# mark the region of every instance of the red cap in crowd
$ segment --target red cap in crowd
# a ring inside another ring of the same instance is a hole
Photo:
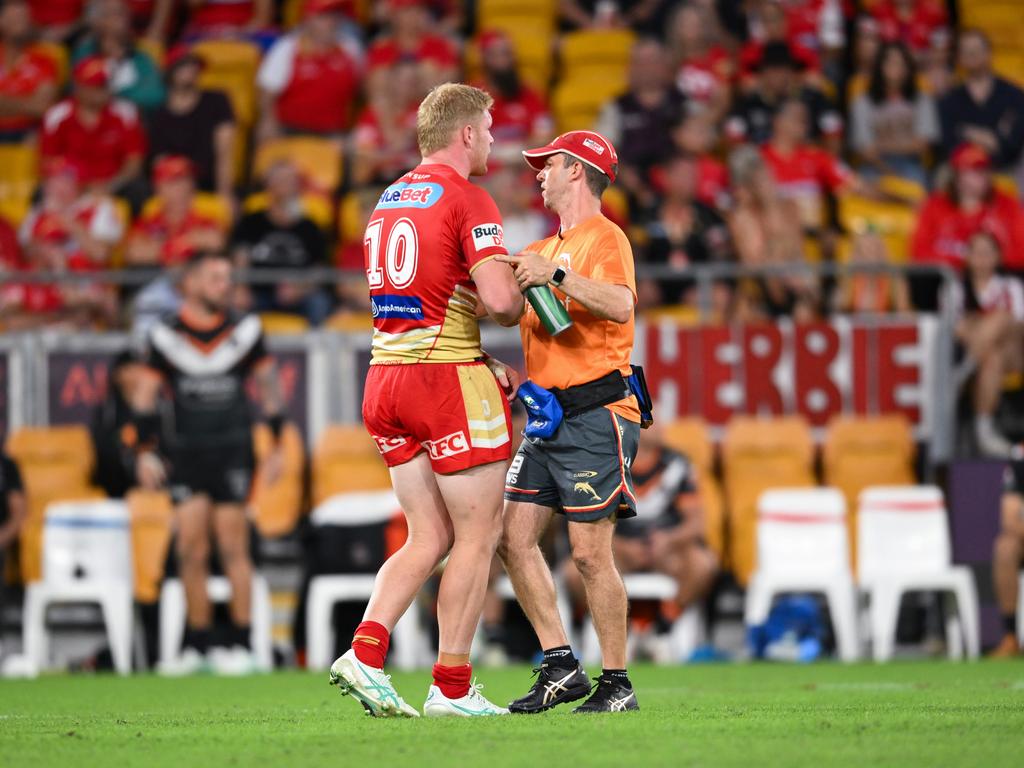
[[[958,171],[965,170],[987,170],[991,168],[991,159],[986,151],[976,145],[968,143],[963,143],[954,150],[951,156],[951,164],[954,169]]]
[[[107,87],[108,81],[107,64],[101,56],[90,56],[83,59],[74,67],[73,76],[75,84],[90,87]]]
[[[191,161],[186,157],[179,155],[162,156],[153,166],[153,179],[156,184],[172,180],[195,177]]]
[[[616,176],[618,162],[616,152],[610,141],[600,134],[593,131],[580,130],[564,133],[544,147],[523,151],[524,158],[531,167],[538,171],[543,169],[547,158],[552,155],[562,153],[570,155],[602,172],[614,183]]]
[[[334,13],[342,13],[346,11],[348,4],[348,0],[306,0],[304,6],[304,16],[310,16],[319,14]]]

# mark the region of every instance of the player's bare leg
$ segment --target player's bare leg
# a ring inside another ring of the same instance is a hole
[[[1002,527],[995,541],[993,553],[993,579],[997,603],[1005,622],[1003,638],[990,655],[997,658],[1016,656],[1020,651],[1016,631],[1020,565],[1024,559],[1024,538],[1017,532],[1016,521],[1020,519],[1024,499],[1016,494],[1007,494],[1003,496],[1001,513]]]
[[[240,504],[216,504],[213,509],[213,531],[223,571],[231,586],[231,598],[229,604],[229,612],[232,625],[227,649],[218,651],[213,655],[214,669],[223,674],[248,674],[254,667],[251,651],[251,607],[253,568],[249,550],[250,546],[249,529],[244,507]]]
[[[569,536],[573,561],[579,571],[584,583],[590,613],[601,645],[603,668],[608,669],[625,670],[626,662],[627,616],[628,604],[624,584],[615,564],[612,547],[614,524],[612,517],[586,523],[569,523]]]

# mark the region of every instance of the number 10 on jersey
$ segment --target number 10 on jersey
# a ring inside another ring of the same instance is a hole
[[[380,263],[381,243],[383,239],[384,218],[372,220],[368,225],[365,233],[364,242],[368,254],[367,275],[370,289],[383,288],[385,284],[384,273],[386,269],[388,281],[393,289],[404,289],[412,283],[416,274],[418,262],[418,234],[414,224],[409,218],[401,218],[394,222],[387,237],[383,269]]]

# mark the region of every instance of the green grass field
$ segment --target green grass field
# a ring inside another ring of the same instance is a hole
[[[1020,662],[963,664],[928,662],[875,665],[636,667],[632,672],[642,712],[603,716],[574,716],[565,708],[538,716],[467,720],[370,720],[353,699],[341,697],[322,674],[286,673],[243,679],[55,676],[32,681],[0,681],[0,766],[169,766],[191,768],[211,766],[466,766],[555,766],[565,768],[610,765],[625,768],[692,765],[707,766],[1024,766],[1024,661]],[[480,671],[489,697],[502,703],[523,692],[531,679],[527,667]],[[421,705],[429,679],[426,673],[395,674],[396,687],[415,705]]]

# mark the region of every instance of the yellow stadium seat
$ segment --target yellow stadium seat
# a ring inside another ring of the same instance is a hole
[[[620,79],[610,78],[593,81],[589,78],[564,80],[555,87],[552,97],[552,108],[559,133],[574,130],[586,130],[593,129],[599,114],[605,103],[621,94],[627,88],[624,77]]]
[[[70,59],[67,47],[57,42],[45,41],[35,43],[34,47],[40,52],[51,58],[57,68],[58,80],[58,84],[62,86],[67,83],[70,70]]]
[[[322,138],[307,136],[294,136],[271,140],[259,147],[254,162],[255,175],[261,178],[275,161],[282,159],[291,160],[297,166],[305,181],[317,192],[330,196],[338,189],[342,178],[342,153],[337,143]]]
[[[341,243],[349,244],[362,242],[367,222],[381,195],[381,190],[367,189],[347,193],[341,199],[338,210],[338,232]]]
[[[594,68],[603,69],[619,68],[624,71],[628,66],[631,50],[637,36],[631,31],[623,29],[592,29],[572,32],[563,35],[561,42],[561,60],[563,76],[581,71],[592,72]]]
[[[726,563],[724,502],[721,486],[714,474],[714,447],[705,423],[700,418],[684,418],[665,425],[662,429],[662,439],[666,445],[686,455],[691,461],[697,473],[697,482],[703,508],[706,526],[706,539],[708,544],[718,555],[720,562]]]
[[[799,416],[772,419],[738,416],[730,420],[722,446],[725,491],[728,502],[729,537],[728,546],[733,572],[740,583],[745,585],[756,566],[756,534],[757,502],[762,492],[772,487],[805,487],[814,485],[813,463],[814,447],[809,425]]]
[[[559,0],[479,0],[476,9],[479,30],[483,30],[501,27],[504,21],[512,19],[528,20],[536,24],[539,31],[553,32],[557,21]]]
[[[297,427],[291,423],[284,424],[280,437],[280,445],[283,452],[283,465],[281,474],[274,483],[267,483],[262,473],[263,463],[274,447],[274,440],[270,427],[260,422],[253,429],[254,447],[257,465],[250,502],[255,523],[260,535],[266,538],[277,538],[293,532],[301,517],[304,492],[303,473],[305,462],[305,453],[302,437]]]
[[[314,507],[334,494],[371,490],[383,490],[391,487],[390,475],[373,440],[361,425],[342,425],[335,424],[327,427],[320,436],[313,454],[312,467],[312,502]]]
[[[913,180],[893,175],[884,175],[879,179],[878,186],[880,191],[903,200],[908,204],[915,205],[923,202],[927,195],[927,189],[921,184]]]
[[[823,449],[824,480],[827,485],[837,487],[846,496],[852,561],[856,564],[856,515],[859,494],[864,488],[874,485],[903,485],[916,483],[914,468],[916,449],[910,424],[900,414],[873,417],[839,416],[829,424]]]
[[[909,243],[917,218],[917,210],[910,206],[897,203],[882,202],[854,195],[841,195],[839,199],[839,220],[842,226],[848,233],[855,234],[872,229],[885,238],[892,261],[899,263],[907,261],[909,254]]]
[[[335,331],[342,332],[355,332],[368,333],[372,331],[373,323],[372,316],[368,313],[361,313],[346,311],[340,311],[331,315],[324,323],[324,328]]]
[[[166,560],[172,535],[173,507],[169,494],[165,491],[149,491],[135,488],[124,497],[130,511],[134,575],[134,594],[137,601],[144,603],[154,603],[159,599],[160,586],[164,576]]]
[[[213,193],[197,192],[194,197],[193,210],[198,213],[214,220],[222,229],[226,230],[231,227],[232,213],[227,203],[219,196]],[[143,205],[142,215],[150,215],[160,209],[160,201],[158,197],[152,197]]]
[[[16,230],[26,218],[31,209],[31,204],[30,200],[24,199],[0,199],[0,216]]]
[[[262,323],[264,332],[271,335],[291,335],[304,333],[310,329],[309,321],[304,316],[282,312],[263,312],[259,315]]]
[[[205,65],[200,80],[203,88],[223,90],[231,100],[237,120],[244,126],[252,126],[256,117],[256,92],[255,79],[261,58],[261,51],[257,45],[241,40],[205,40],[194,44],[193,49],[203,60]]]
[[[304,193],[301,201],[304,214],[322,229],[327,230],[331,228],[333,213],[331,204],[325,196],[314,193]],[[266,210],[268,206],[268,198],[265,192],[250,194],[244,201],[243,208],[245,212],[249,213]]]
[[[13,206],[8,210],[15,212],[20,211],[23,204],[26,212],[39,181],[39,158],[37,150],[33,145],[21,144],[6,144],[0,146],[0,204]]]
[[[674,305],[657,307],[645,310],[643,314],[645,321],[654,323],[669,320],[681,326],[693,327],[700,324],[700,310],[695,307],[683,305]]]
[[[993,184],[995,188],[1016,199],[1019,199],[1019,190],[1015,178],[1007,174],[997,174],[993,176]]]

